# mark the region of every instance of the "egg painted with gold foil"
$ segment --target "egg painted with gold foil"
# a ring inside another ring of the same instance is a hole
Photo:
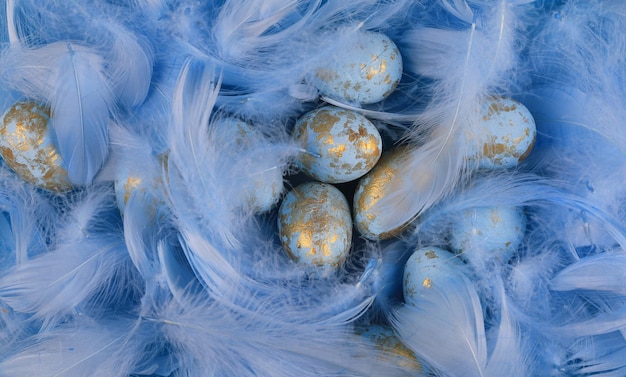
[[[0,127],[0,154],[7,165],[26,181],[39,187],[56,192],[63,192],[72,189],[67,172],[57,148],[54,135],[48,127],[50,119],[50,109],[46,106],[32,101],[16,102],[5,112],[2,118],[2,123]]]
[[[414,251],[405,264],[403,276],[403,289],[404,299],[407,304],[418,303],[420,298],[429,296],[429,290],[438,287],[445,287],[464,265],[459,257],[448,251],[438,247],[423,247]]]
[[[521,207],[511,206],[492,206],[488,207],[478,207],[465,210],[453,218],[451,226],[451,234],[450,245],[453,250],[461,254],[465,259],[479,258],[483,260],[496,258],[504,262],[511,258],[518,249],[524,237],[527,219]]]
[[[256,166],[256,170],[249,172],[248,180],[242,184],[244,190],[247,197],[247,204],[256,213],[261,213],[269,211],[278,202],[283,191],[283,173],[281,168],[273,161],[268,161],[267,166]],[[237,148],[243,151],[253,148],[261,143],[265,138],[263,134],[255,129],[248,123],[240,119],[232,117],[227,117],[216,120],[212,127],[216,127],[221,137],[234,140]],[[257,159],[254,164],[262,163],[265,160]]]
[[[531,113],[524,105],[512,99],[506,98],[493,98],[483,103],[480,118],[480,122],[474,134],[469,135],[473,144],[474,152],[470,159],[477,160],[479,168],[491,169],[512,168],[527,157],[531,151],[536,139],[536,126]]]
[[[381,351],[401,368],[412,370],[420,374],[425,372],[423,363],[419,361],[414,352],[404,345],[397,337],[389,326],[375,324],[371,324],[367,326],[357,329],[357,333],[369,340],[377,349]]]
[[[364,175],[376,165],[382,153],[382,139],[376,127],[365,117],[358,113],[332,106],[326,106],[307,113],[297,121],[294,131],[294,137],[306,152],[301,153],[297,161],[298,167],[309,176],[326,183],[342,183],[355,180]]]
[[[313,83],[322,95],[346,103],[370,104],[379,102],[386,98],[394,91],[401,79],[403,68],[402,58],[396,44],[387,36],[381,33],[370,31],[359,31],[354,41],[350,40],[350,44],[341,48],[336,54],[332,54],[328,62],[317,70]]]
[[[284,198],[279,209],[278,229],[280,238],[285,252],[294,260],[300,263],[322,267],[328,271],[338,269],[343,263],[348,255],[351,246],[352,226],[349,206],[345,197],[338,189],[329,184],[314,182],[310,182],[301,185],[289,192]]]
[[[395,148],[389,152],[383,154],[376,166],[365,176],[360,179],[356,188],[353,201],[354,225],[361,235],[371,240],[382,240],[391,238],[400,234],[406,227],[408,223],[404,224],[397,228],[389,229],[383,225],[375,206],[382,198],[393,193],[397,189],[394,185],[393,177],[397,175],[408,147],[401,146]]]

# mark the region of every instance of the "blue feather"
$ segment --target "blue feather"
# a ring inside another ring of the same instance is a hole
[[[67,42],[66,47],[67,51],[61,52],[62,46],[53,46],[57,53],[62,54],[59,60],[56,75],[56,83],[53,95],[50,99],[52,116],[51,125],[55,131],[60,153],[67,167],[68,174],[71,182],[76,185],[82,185],[89,184],[102,166],[108,153],[108,140],[109,106],[111,106],[111,91],[106,82],[106,78],[95,68],[102,65],[100,56]]]
[[[143,344],[129,336],[135,323],[124,318],[112,318],[98,322],[90,318],[85,318],[80,321],[66,323],[52,330],[39,333],[23,340],[15,348],[14,353],[0,357],[0,367],[3,376],[12,377],[30,375],[51,376],[116,376],[123,377],[131,375],[135,371],[142,373],[151,373],[156,367],[146,370],[139,370]]]
[[[84,310],[98,312],[106,309],[106,305],[117,297],[121,302],[127,293],[123,276],[128,256],[120,233],[98,229],[98,222],[106,218],[104,209],[110,206],[110,193],[95,191],[69,213],[58,230],[56,244],[51,250],[12,268],[0,278],[0,298],[17,312],[31,314],[35,320],[42,321],[46,326],[57,324],[65,317],[80,313]]]
[[[459,182],[463,181],[474,167],[468,161],[471,151],[471,137],[480,121],[480,105],[490,96],[509,91],[514,81],[512,74],[519,61],[517,41],[522,31],[522,21],[529,11],[528,7],[517,2],[497,1],[488,3],[478,2],[468,2],[461,13],[449,4],[446,8],[465,18],[449,25],[445,23],[437,27],[425,27],[420,24],[406,31],[400,43],[407,70],[421,79],[413,81],[412,86],[423,86],[420,90],[425,101],[415,101],[410,96],[412,102],[425,102],[421,107],[412,106],[413,126],[404,138],[410,140],[412,146],[391,182],[396,189],[376,203],[373,210],[384,229],[396,229],[407,223],[450,194]]]

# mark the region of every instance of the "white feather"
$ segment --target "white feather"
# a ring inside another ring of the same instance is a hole
[[[449,194],[468,171],[469,144],[467,138],[480,120],[479,116],[481,103],[504,87],[517,61],[516,40],[519,35],[519,23],[525,8],[518,8],[516,2],[498,1],[493,3],[476,5],[479,10],[474,10],[473,19],[464,19],[465,26],[462,30],[418,27],[407,32],[402,43],[406,45],[403,57],[407,60],[408,70],[433,80],[433,84],[425,89],[431,98],[423,112],[417,115],[414,123],[416,127],[409,136],[413,143],[413,147],[401,163],[390,184],[393,190],[374,205],[374,210],[385,229],[396,229],[414,218]],[[459,15],[469,16],[465,11]]]
[[[121,234],[113,231],[92,234],[95,230],[97,216],[103,216],[102,208],[108,204],[110,197],[99,193],[81,203],[63,220],[64,225],[58,229],[56,246],[48,252],[16,266],[7,272],[0,280],[0,298],[18,312],[31,314],[35,319],[43,321],[45,325],[54,324],[67,316],[86,310],[94,309],[99,310],[100,300],[107,302],[115,296],[122,297],[126,287],[120,286],[125,283],[118,274],[125,270],[124,265],[127,258],[126,250],[122,241]],[[97,298],[100,292],[105,292],[112,297]]]
[[[136,360],[131,356],[137,356],[140,349],[133,349],[129,344],[130,339],[128,334],[132,327],[132,322],[120,318],[95,324],[87,320],[77,323],[65,324],[53,330],[34,335],[21,342],[14,353],[0,357],[0,368],[2,376],[10,377],[27,376],[63,377],[102,376],[112,377],[116,376],[123,377],[127,376],[133,372]]]
[[[551,289],[557,291],[584,290],[609,292],[620,295],[626,295],[626,255],[622,251],[615,253],[604,253],[584,258],[579,261],[568,266],[559,272],[551,281]]]
[[[415,302],[415,306],[406,304],[393,312],[391,318],[392,324],[400,339],[421,358],[444,375],[449,376],[484,376],[487,363],[487,346],[480,300],[472,284],[462,273],[458,272],[435,284],[428,293]]]

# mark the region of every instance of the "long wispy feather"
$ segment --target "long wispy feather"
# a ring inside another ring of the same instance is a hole
[[[487,346],[484,327],[482,309],[479,298],[471,282],[459,272],[434,285],[427,293],[416,302],[415,306],[405,305],[396,310],[392,315],[391,322],[400,339],[410,348],[430,365],[439,370],[445,375],[454,376],[458,375],[477,376],[483,376],[487,361]]]
[[[117,113],[117,105],[131,107],[140,104],[146,98],[152,75],[152,52],[148,45],[122,26],[101,15],[90,29],[98,38],[88,39],[79,32],[65,40],[58,40],[51,31],[50,36],[40,35],[36,39],[40,43],[33,43],[27,36],[20,33],[22,25],[8,24],[12,44],[3,56],[0,77],[4,83],[27,97],[39,100],[51,106],[51,125],[56,136],[56,141],[71,182],[80,186],[90,184],[108,156],[108,127],[111,116]],[[16,22],[14,5],[11,0],[7,5],[7,12],[13,16],[9,18]],[[73,23],[68,19],[68,26]]]
[[[426,27],[420,26],[406,32],[402,42],[405,46],[403,56],[407,61],[407,70],[433,81],[424,88],[430,97],[423,111],[415,116],[414,130],[407,136],[414,145],[403,159],[390,184],[393,188],[392,192],[376,203],[374,210],[384,229],[396,229],[411,220],[449,194],[470,168],[468,161],[471,145],[471,136],[480,120],[481,103],[489,97],[506,89],[518,59],[516,53],[520,36],[520,23],[525,11],[524,6],[516,1],[497,1],[488,3],[458,2],[453,5],[445,1],[447,9],[464,9],[453,14],[463,17],[454,21],[459,27]]]
[[[72,376],[128,376],[135,371],[145,373],[152,370],[136,370],[139,358],[135,358],[141,350],[141,342],[133,344],[132,338],[127,337],[134,323],[124,318],[114,318],[98,322],[86,318],[78,322],[66,323],[53,330],[34,335],[19,343],[14,354],[0,358],[0,374],[7,377],[31,375],[36,375],[53,377]]]
[[[176,297],[154,306],[145,319],[159,327],[173,348],[172,355],[180,366],[177,375],[192,376],[208,368],[216,375],[251,375],[266,374],[286,376],[296,373],[313,375],[338,373],[342,375],[362,375],[372,373],[399,375],[407,372],[402,367],[377,359],[376,351],[352,333],[350,324],[368,308],[373,299],[371,273],[366,273],[357,281],[351,280],[342,284],[334,279],[309,281],[288,277],[294,274],[279,275],[276,270],[274,280],[255,280],[241,273],[235,265],[223,259],[216,249],[196,234],[186,233],[182,242],[195,272],[202,278],[206,291],[193,294],[189,291]],[[201,264],[192,255],[205,257]],[[204,272],[197,269],[205,268]]]
[[[186,226],[197,227],[205,233],[209,232],[226,243],[236,243],[235,235],[254,212],[250,200],[251,190],[267,190],[264,180],[258,178],[266,176],[266,172],[286,169],[286,157],[296,152],[288,142],[279,141],[272,143],[260,133],[243,141],[233,127],[225,127],[211,118],[218,93],[219,82],[206,63],[192,62],[184,67],[173,99],[172,116],[168,137],[169,153],[167,161],[167,178],[169,193],[175,213]]]
[[[107,232],[99,228],[98,222],[103,220],[97,216],[105,216],[107,207],[111,205],[110,193],[96,192],[77,205],[64,221],[64,225],[59,230],[57,242],[54,249],[16,266],[7,272],[0,280],[0,297],[17,312],[30,314],[47,325],[56,323],[66,316],[93,309],[103,311],[102,302],[108,303],[113,296],[123,297],[127,287],[123,287],[124,281],[118,273],[125,270],[124,266],[128,258],[120,232],[113,228]],[[98,295],[106,292],[105,297],[98,297]]]

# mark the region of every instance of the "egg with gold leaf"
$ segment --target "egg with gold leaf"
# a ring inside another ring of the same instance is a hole
[[[400,368],[411,370],[417,373],[425,373],[424,364],[420,362],[414,352],[403,344],[397,337],[390,327],[378,324],[370,324],[368,326],[357,328],[357,333],[364,337],[369,341],[373,343],[376,348],[384,353],[386,358],[391,358]]]
[[[61,156],[56,145],[55,136],[48,127],[50,119],[50,108],[44,105],[33,101],[22,101],[14,104],[2,115],[2,124],[0,128],[0,153],[5,163],[14,171],[26,181],[39,187],[56,192],[63,192],[72,189],[70,181]]]
[[[420,297],[428,296],[428,291],[439,286],[445,286],[449,280],[464,264],[459,257],[448,251],[438,247],[423,247],[414,251],[405,264],[403,276],[403,289],[404,299],[406,303],[414,303],[420,300]]]
[[[469,136],[473,152],[470,159],[478,161],[478,167],[489,169],[512,168],[527,157],[531,151],[536,139],[536,126],[531,113],[524,105],[510,98],[491,98],[483,103],[478,126]]]
[[[332,185],[318,182],[310,182],[297,186],[284,197],[279,209],[278,228],[280,238],[285,252],[294,260],[300,263],[322,267],[328,271],[338,269],[343,263],[347,257],[351,246],[352,224],[348,202],[342,193]]]
[[[269,211],[279,200],[283,190],[283,173],[281,168],[272,160],[267,161],[267,166],[256,166],[256,164],[265,164],[264,156],[258,156],[255,160],[256,171],[249,171],[245,181],[242,185],[247,197],[247,204],[256,213],[261,213]],[[266,138],[263,134],[248,123],[240,119],[233,117],[220,118],[215,120],[212,125],[222,138],[234,140],[234,144],[239,151],[245,151],[265,145]]]
[[[118,179],[115,180],[114,185],[117,205],[123,216],[127,204],[131,196],[135,191],[139,191],[143,195],[153,195],[157,191],[147,192],[151,189],[157,189],[157,184],[160,180],[155,181],[148,178],[147,176],[138,173],[136,174],[120,174]],[[151,202],[146,208],[146,214],[154,214],[156,210],[156,206],[159,202],[163,203],[163,199],[158,199],[154,197]],[[151,180],[151,183],[146,182]]]
[[[396,188],[393,178],[398,174],[399,168],[403,162],[403,157],[408,147],[404,146],[399,146],[384,154],[382,156],[376,166],[365,176],[360,179],[356,188],[353,201],[353,207],[355,227],[359,231],[361,235],[371,240],[382,240],[391,238],[400,234],[408,226],[408,222],[392,229],[387,228],[381,221],[378,211],[375,205],[385,196],[393,194]]]
[[[298,167],[308,175],[320,181],[327,183],[342,183],[352,181],[364,175],[376,165],[382,153],[382,139],[376,127],[365,117],[358,113],[332,106],[325,106],[307,113],[296,122],[293,135],[305,151],[301,153],[297,161]]]
[[[142,166],[142,169],[136,166],[132,168],[124,165],[118,168],[114,182],[114,186],[117,204],[122,216],[124,213],[128,202],[132,194],[136,192],[141,193],[146,216],[155,216],[159,206],[165,205],[166,189],[163,183],[163,178],[161,175],[161,168],[166,168],[168,154],[165,153],[158,156],[157,160],[147,159]],[[153,162],[154,166],[147,166]]]
[[[452,249],[467,259],[478,258],[484,259],[491,258],[496,258],[503,262],[507,261],[517,250],[523,240],[527,219],[521,207],[511,206],[491,206],[467,209],[456,215],[452,221],[450,243]]]
[[[380,102],[391,94],[395,89],[400,81],[403,70],[402,58],[396,44],[387,36],[379,32],[359,30],[353,40],[349,39],[346,44],[341,46],[335,53],[331,53],[327,62],[317,70],[312,83],[323,95],[342,102],[369,104]]]

